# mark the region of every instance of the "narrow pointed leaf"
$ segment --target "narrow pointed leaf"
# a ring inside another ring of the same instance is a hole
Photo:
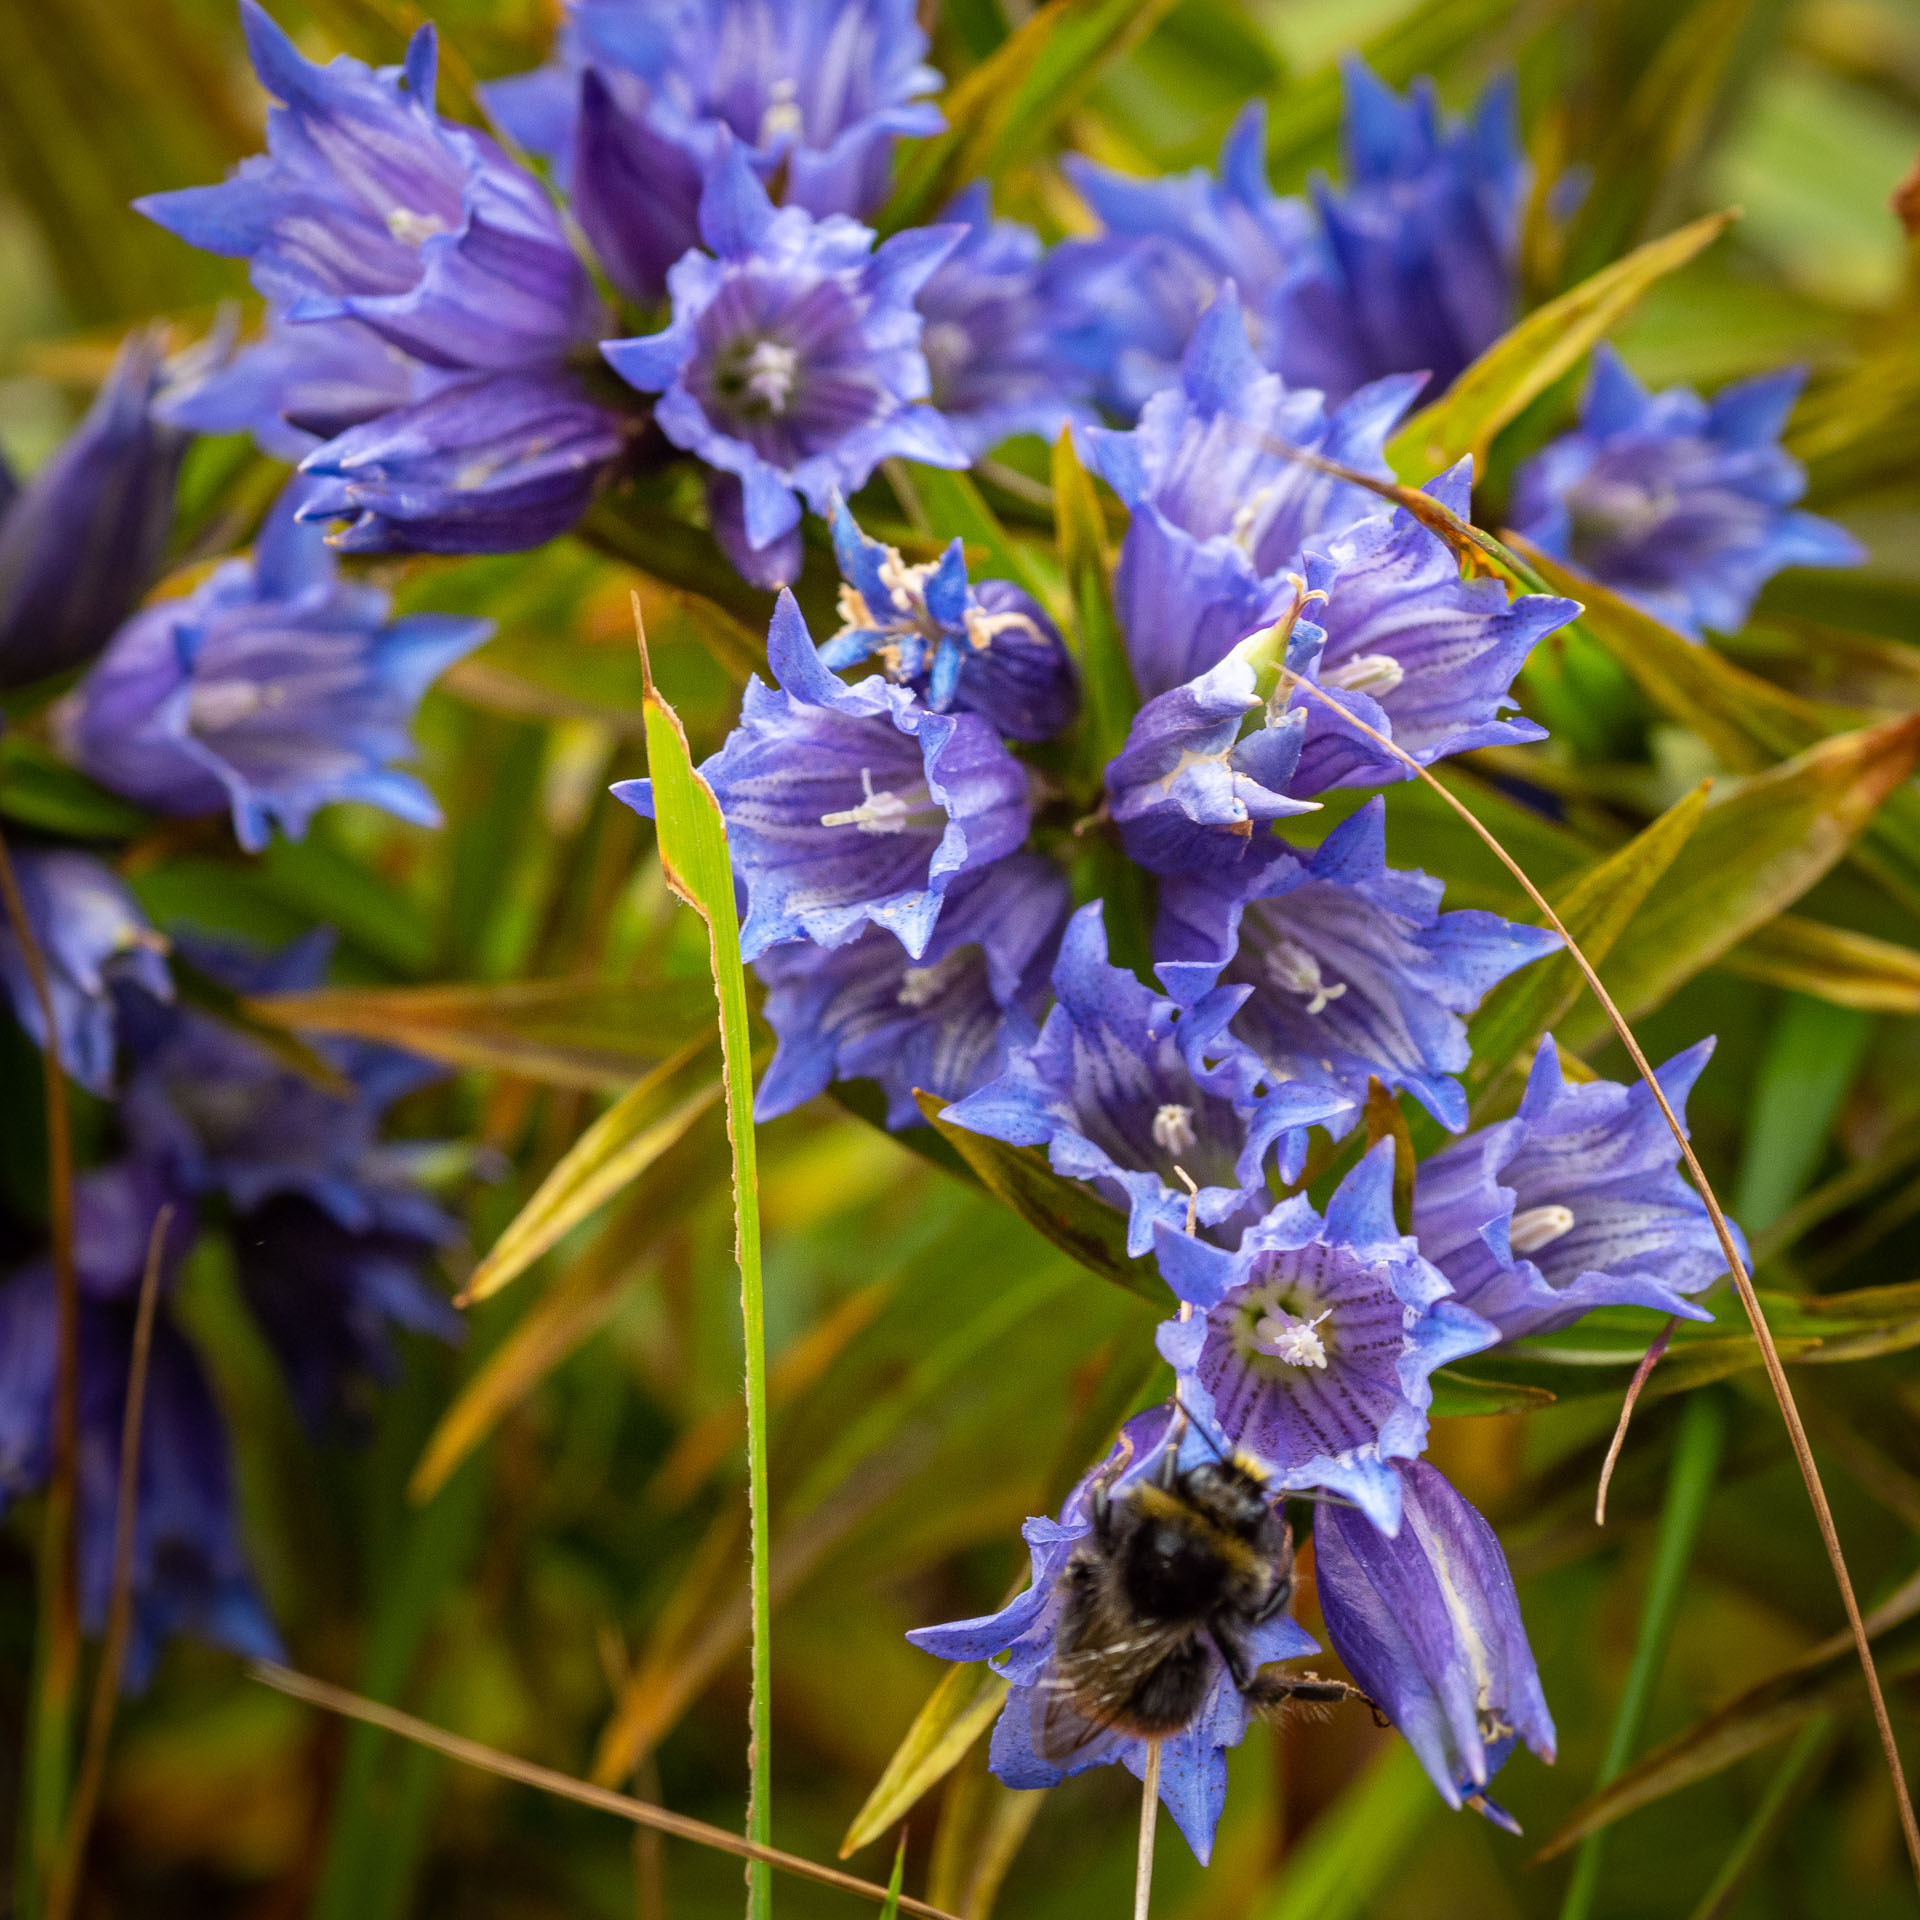
[[[953,1769],[996,1718],[1008,1692],[1008,1683],[981,1661],[950,1667],[929,1697],[854,1820],[839,1850],[844,1860],[901,1821],[919,1801]]]
[[[1920,950],[1790,914],[1782,914],[1757,929],[1718,961],[1723,970],[1785,988],[1839,1006],[1880,1013],[1920,1016]]]
[[[1072,609],[1068,637],[1076,652],[1086,688],[1088,752],[1096,766],[1102,767],[1121,750],[1139,700],[1112,602],[1112,564],[1104,518],[1094,481],[1079,462],[1070,430],[1062,433],[1053,449],[1052,474],[1059,549]]]
[[[969,566],[975,580],[998,577],[1016,583],[1059,618],[1064,617],[1055,592],[1018,544],[1013,540],[968,473],[916,465],[911,470],[913,483],[931,523],[944,539],[958,535],[969,550]]]

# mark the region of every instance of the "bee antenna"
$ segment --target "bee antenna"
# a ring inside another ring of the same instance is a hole
[[[1195,1417],[1176,1392],[1174,1396],[1174,1404],[1180,1416],[1202,1439],[1209,1449],[1222,1464],[1231,1464],[1229,1455],[1223,1452],[1203,1423]]]

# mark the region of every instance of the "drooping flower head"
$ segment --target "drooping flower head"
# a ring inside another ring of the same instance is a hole
[[[1147,698],[1194,679],[1219,662],[1240,638],[1274,618],[1295,591],[1287,576],[1300,570],[1306,544],[1322,548],[1334,535],[1380,509],[1376,495],[1323,474],[1290,454],[1302,450],[1384,479],[1391,477],[1381,449],[1413,392],[1406,380],[1381,382],[1328,416],[1318,392],[1293,390],[1261,367],[1248,342],[1236,291],[1229,282],[1208,310],[1182,356],[1180,385],[1154,396],[1131,433],[1089,430],[1094,463],[1132,512],[1115,581],[1115,601],[1139,690]]]
[[[1371,1077],[1393,1091],[1408,1090],[1444,1125],[1457,1132],[1467,1124],[1466,1100],[1456,1078],[1471,1053],[1463,1019],[1505,975],[1557,948],[1557,936],[1480,910],[1440,911],[1443,884],[1416,870],[1395,870],[1385,865],[1384,806],[1377,798],[1335,830],[1311,856],[1248,867],[1244,891],[1203,878],[1163,881],[1155,943],[1163,980],[1183,1002],[1234,984],[1244,996],[1231,1029],[1276,1077],[1318,1080],[1363,1101]]]
[[[83,421],[25,486],[20,486],[0,458],[0,686],[20,686],[91,659],[144,594],[160,570],[172,519],[176,480],[188,435],[156,420],[154,406],[165,376],[163,335],[157,330],[129,335]]]
[[[1529,170],[1518,138],[1512,82],[1495,82],[1463,123],[1442,118],[1431,80],[1417,79],[1405,97],[1395,95],[1355,56],[1343,62],[1345,183],[1338,189],[1317,178],[1312,189],[1319,230],[1305,261],[1271,303],[1271,342],[1264,356],[1291,384],[1322,389],[1333,402],[1387,375],[1421,373],[1431,376],[1423,397],[1431,400],[1512,324],[1518,299],[1517,252]]]
[[[1323,1488],[1353,1501],[1384,1531],[1400,1526],[1401,1481],[1394,1466],[1425,1451],[1433,1370],[1496,1343],[1497,1330],[1451,1299],[1449,1282],[1395,1225],[1392,1202],[1394,1144],[1384,1140],[1370,1150],[1336,1190],[1323,1220],[1303,1195],[1282,1202],[1246,1230],[1232,1253],[1161,1220],[1153,1237],[1161,1273],[1178,1296],[1196,1309],[1191,1317],[1162,1324],[1158,1346],[1180,1379],[1182,1402],[1272,1468],[1275,1485],[1290,1489]]]
[[[1501,1544],[1484,1518],[1431,1465],[1416,1460],[1399,1469],[1401,1527],[1389,1537],[1363,1512],[1328,1505],[1317,1516],[1315,1530],[1317,1588],[1328,1635],[1350,1673],[1406,1738],[1442,1797],[1450,1807],[1470,1806],[1510,1832],[1520,1832],[1510,1815],[1485,1793],[1490,1780],[1522,1740],[1549,1763],[1555,1757],[1555,1734]]]
[[[896,550],[863,534],[844,503],[836,500],[830,521],[843,582],[839,601],[844,626],[821,646],[821,659],[838,671],[875,658],[890,681],[912,687],[936,712],[956,708],[978,713],[1005,736],[1026,741],[1048,740],[1071,725],[1079,706],[1076,673],[1055,625],[1033,597],[1011,582],[994,579],[970,585],[961,540],[955,539],[938,562],[909,565]]]
[[[848,687],[823,665],[792,594],[782,593],[770,628],[767,653],[778,687],[750,679],[739,725],[700,772],[723,808],[737,883],[746,893],[742,954],[751,961],[779,942],[806,939],[833,948],[854,940],[869,923],[890,932],[914,961],[925,955],[946,894],[961,878],[1011,853],[1025,839],[1029,817],[1028,774],[976,713],[934,713],[911,690],[875,676]],[[652,783],[642,780],[616,784],[614,794],[650,816]]]
[[[1724,1274],[1726,1261],[1700,1195],[1680,1176],[1672,1134],[1645,1084],[1567,1083],[1550,1036],[1540,1044],[1521,1105],[1513,1118],[1482,1130],[1422,1162],[1415,1187],[1414,1223],[1424,1251],[1452,1280],[1458,1296],[1510,1339],[1563,1328],[1598,1306],[1639,1305],[1697,1320],[1713,1317],[1688,1299]],[[1667,1061],[1656,1076],[1676,1113],[1684,1117],[1687,1094],[1714,1050],[1710,1038]]]
[[[1106,1460],[1073,1488],[1057,1519],[1030,1518],[1021,1530],[1031,1553],[1031,1583],[1023,1593],[993,1616],[914,1630],[907,1637],[927,1652],[955,1661],[986,1660],[1012,1684],[990,1740],[989,1765],[1001,1782],[1016,1789],[1048,1787],[1099,1765],[1121,1764],[1138,1779],[1145,1776],[1147,1741],[1118,1727],[1109,1727],[1058,1760],[1044,1756],[1040,1733],[1055,1694],[1055,1643],[1065,1603],[1060,1579],[1076,1549],[1094,1534],[1093,1495],[1099,1485],[1113,1498],[1158,1473],[1169,1449],[1179,1449],[1183,1467],[1208,1456],[1201,1435],[1188,1423],[1175,1424],[1173,1405],[1164,1404],[1130,1419]],[[1226,1748],[1240,1744],[1250,1711],[1209,1634],[1196,1641],[1212,1675],[1199,1711],[1187,1728],[1162,1740],[1160,1794],[1162,1803],[1203,1865],[1207,1861],[1226,1794]],[[1291,1616],[1283,1612],[1244,1632],[1244,1653],[1255,1667],[1312,1654],[1317,1646]]]
[[[1778,442],[1805,375],[1795,369],[1734,383],[1706,402],[1684,387],[1652,395],[1637,382],[1614,351],[1603,344],[1596,352],[1579,428],[1552,443],[1522,468],[1516,479],[1513,519],[1518,530],[1693,639],[1709,629],[1732,633],[1744,626],[1759,590],[1772,575],[1789,566],[1833,567],[1857,564],[1865,554],[1854,538],[1832,522],[1793,507],[1805,489],[1804,469]]]
[[[869,927],[846,945],[828,949],[800,940],[769,948],[755,964],[767,992],[763,1014],[780,1043],[756,1093],[755,1117],[763,1121],[785,1114],[839,1080],[872,1079],[887,1094],[887,1125],[895,1130],[926,1123],[913,1095],[918,1091],[957,1101],[1005,1071],[1009,1048],[1032,1043],[1037,1031],[1035,1017],[1069,904],[1066,877],[1055,865],[1032,853],[1015,853],[963,879],[949,894],[932,937],[918,961],[883,927]]]
[[[654,417],[667,438],[740,481],[743,491],[744,564],[798,524],[800,495],[825,515],[835,492],[856,492],[883,458],[895,455],[958,468],[967,456],[941,417],[924,403],[930,387],[914,296],[961,235],[952,228],[908,229],[875,247],[873,231],[842,215],[815,219],[797,205],[776,210],[740,146],[725,141],[701,192],[700,225],[706,252],[688,252],[669,273],[673,319],[659,334],[604,343],[606,360],[635,388],[660,394]]]
[[[1222,1029],[1243,995],[1233,989],[1184,1011],[1109,962],[1100,901],[1079,909],[1070,922],[1052,978],[1057,1000],[1033,1046],[1015,1049],[1004,1074],[946,1111],[951,1122],[1016,1145],[1045,1145],[1054,1171],[1088,1182],[1129,1211],[1128,1248],[1136,1256],[1151,1249],[1156,1221],[1182,1227],[1191,1213],[1197,1225],[1228,1236],[1266,1207],[1266,1166],[1276,1151],[1282,1179],[1295,1178],[1305,1155],[1305,1128],[1345,1113],[1350,1102],[1332,1087],[1274,1080]]]
[[[965,225],[967,235],[922,286],[916,303],[925,320],[922,342],[931,378],[930,400],[968,454],[976,459],[1015,434],[1034,433],[1051,441],[1071,419],[1091,419],[1089,376],[1066,351],[1053,301],[1048,297],[1043,247],[1036,233],[1017,222],[992,218],[987,183],[977,181],[943,210],[940,223]]]
[[[113,989],[120,984],[137,985],[159,1000],[171,1000],[172,985],[165,958],[167,942],[154,930],[122,880],[96,858],[76,850],[21,848],[11,855],[22,901],[42,957],[62,1066],[79,1083],[104,1098],[113,1092],[118,1027]],[[29,968],[11,924],[0,917],[0,979],[23,1030],[43,1050],[47,1043],[46,1025]]]
[[[378,588],[342,579],[319,530],[296,519],[304,484],[296,480],[273,511],[253,558],[225,562],[190,594],[148,607],[125,625],[63,711],[68,751],[101,783],[161,812],[184,815],[231,809],[236,837],[250,852],[265,847],[275,822],[297,839],[321,805],[355,799],[425,824],[437,824],[439,812],[426,788],[395,764],[412,756],[410,724],[418,702],[443,668],[485,638],[491,622],[433,614],[390,621],[388,596]]]

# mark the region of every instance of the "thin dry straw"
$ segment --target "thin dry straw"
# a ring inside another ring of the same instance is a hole
[[[247,1669],[257,1681],[307,1703],[378,1728],[476,1768],[662,1832],[779,1869],[884,1905],[890,1897],[886,1888],[782,1850],[761,1846],[736,1834],[502,1752],[444,1730],[417,1718],[271,1662],[253,1661]],[[931,1920],[960,1920],[945,1910],[903,1895],[897,1909]]]
[[[1157,1738],[1148,1739],[1145,1767],[1142,1782],[1142,1799],[1136,1869],[1133,1920],[1147,1920],[1150,1903],[1162,1758],[1162,1741]]]
[[[1426,768],[1387,737],[1360,720],[1314,682],[1298,678],[1291,682],[1392,754],[1435,791],[1511,873],[1564,944],[1660,1108],[1710,1216],[1784,1420],[1846,1612],[1899,1807],[1902,1828],[1916,1880],[1920,1885],[1920,1833],[1872,1650],[1819,1471],[1775,1342],[1722,1208],[1680,1122],[1636,1038],[1594,969],[1547,899],[1490,830]],[[1302,453],[1300,457],[1398,502],[1409,492]]]
[[[1595,1526],[1604,1526],[1607,1500],[1611,1481],[1621,1454],[1634,1409],[1652,1371],[1666,1352],[1678,1325],[1678,1317],[1670,1316],[1641,1359],[1626,1391],[1616,1428],[1603,1463],[1596,1492]]]
[[[91,1700],[85,1750],[67,1828],[60,1865],[49,1888],[44,1920],[68,1920],[79,1888],[89,1835],[104,1778],[111,1730],[118,1701],[132,1616],[132,1585],[144,1419],[153,1330],[165,1244],[176,1209],[163,1204],[152,1227],[139,1297],[123,1417],[109,1612]]]

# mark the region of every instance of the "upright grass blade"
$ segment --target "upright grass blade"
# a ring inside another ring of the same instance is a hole
[[[769,1585],[766,1340],[760,1241],[750,1033],[732,873],[722,812],[712,791],[695,771],[680,719],[656,691],[642,631],[638,633],[645,688],[645,728],[661,863],[670,888],[706,921],[719,1015],[729,1129],[733,1145],[737,1259],[741,1276],[744,1331],[751,1572],[751,1647],[752,1677],[748,1838],[763,1849],[770,1842],[770,1590]],[[771,1907],[771,1872],[763,1859],[748,1866],[749,1920],[764,1920]]]
[[[1736,1211],[1751,1231],[1771,1226],[1798,1197],[1818,1163],[1835,1116],[1859,1065],[1874,1023],[1869,1014],[1791,995],[1771,1032],[1750,1103],[1750,1117],[1735,1201]]]
[[[1691,1558],[1726,1438],[1727,1410],[1715,1391],[1693,1393],[1686,1405],[1668,1481],[1632,1664],[1601,1766],[1599,1784],[1604,1786],[1624,1770],[1637,1744],[1664,1660]],[[1561,1920],[1585,1920],[1593,1912],[1605,1835],[1596,1831],[1583,1841],[1561,1909]]]
[[[1259,1920],[1345,1920],[1366,1910],[1375,1894],[1390,1880],[1422,1826],[1439,1813],[1442,1807],[1411,1749],[1397,1739],[1385,1747],[1376,1761],[1315,1823],[1281,1865],[1271,1898],[1253,1909]]]
[[[1831,1752],[1834,1723],[1830,1715],[1822,1715],[1809,1722],[1792,1743],[1770,1781],[1752,1817],[1691,1916],[1691,1920],[1728,1920],[1803,1792],[1813,1784],[1822,1763]]]

